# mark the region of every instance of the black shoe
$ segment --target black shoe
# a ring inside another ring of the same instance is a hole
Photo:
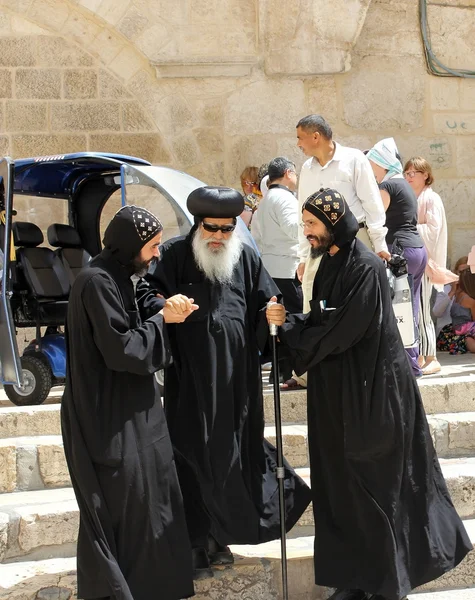
[[[370,600],[370,596],[365,592],[361,590],[355,589],[338,589],[326,600]]]
[[[234,557],[228,546],[223,546],[219,544],[211,535],[208,539],[208,551],[209,561],[211,565],[229,565],[234,564]]]
[[[197,548],[193,548],[192,551],[193,579],[195,580],[208,578],[215,576],[211,568],[209,558],[206,549],[202,547]]]

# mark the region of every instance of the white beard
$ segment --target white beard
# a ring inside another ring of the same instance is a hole
[[[195,260],[199,268],[211,282],[217,282],[223,284],[231,284],[234,268],[238,261],[242,252],[242,242],[238,236],[234,234],[227,240],[223,239],[219,240],[223,245],[219,250],[213,250],[209,247],[209,243],[217,240],[212,238],[205,240],[202,237],[199,227],[193,235],[192,243],[192,247]]]

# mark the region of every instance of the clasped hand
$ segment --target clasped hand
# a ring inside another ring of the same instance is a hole
[[[181,294],[176,294],[166,300],[165,305],[160,312],[163,316],[166,323],[183,323],[194,311],[199,309],[199,305],[194,304],[194,298],[189,298]]]
[[[273,296],[269,301],[276,304],[271,304],[267,306],[266,313],[267,320],[269,324],[280,326],[284,324],[286,315],[285,307],[281,304],[277,304],[277,297]]]

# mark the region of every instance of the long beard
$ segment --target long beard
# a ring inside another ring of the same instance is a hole
[[[227,284],[231,283],[234,269],[242,253],[242,243],[238,236],[234,234],[227,240],[220,240],[223,244],[221,248],[217,250],[213,250],[209,247],[209,243],[216,240],[211,239],[205,240],[202,238],[200,229],[197,229],[192,240],[192,247],[195,260],[199,268],[211,282],[218,282],[222,284]]]
[[[147,274],[151,261],[152,260],[146,261],[140,261],[137,256],[133,262],[134,271],[133,275],[134,275],[139,278],[143,278]]]

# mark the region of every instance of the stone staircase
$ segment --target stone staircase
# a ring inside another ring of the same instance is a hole
[[[54,390],[45,405],[25,408],[12,407],[1,390],[0,395],[0,600],[67,600],[75,598],[75,547],[79,516],[64,457],[60,432],[60,390]],[[420,387],[442,468],[456,507],[475,544],[475,357],[446,357],[442,375],[422,379]],[[281,597],[280,582],[280,541],[255,546],[233,546],[237,561],[232,568],[217,568],[214,578],[196,583],[197,600],[277,600]],[[330,591],[313,585],[313,516],[309,508],[289,535],[288,546],[289,583],[292,600],[324,600]],[[309,479],[306,415],[306,392],[299,391],[282,393],[284,449],[287,458],[304,478]],[[475,600],[475,553],[471,553],[457,569],[427,586],[414,596],[418,600]],[[273,423],[273,399],[270,387],[265,387],[266,435],[272,442],[275,438]]]

